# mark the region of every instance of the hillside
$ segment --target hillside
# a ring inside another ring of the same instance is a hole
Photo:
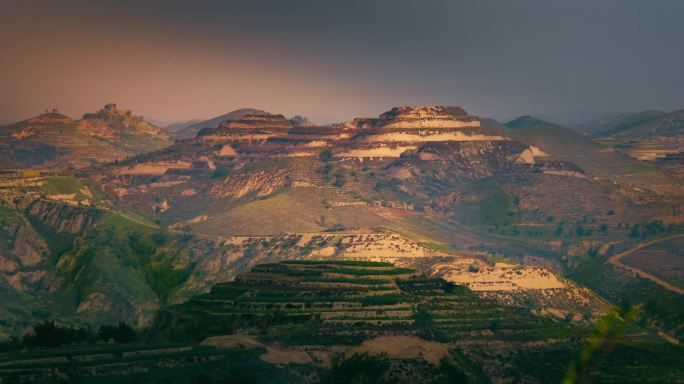
[[[425,247],[467,260],[481,258],[491,268],[499,256],[524,267],[544,266],[560,276],[570,274],[591,257],[607,258],[613,251],[636,243],[644,227],[643,236],[681,232],[681,200],[678,182],[659,171],[562,127],[535,120],[520,119],[504,129],[457,107],[396,107],[376,118],[358,118],[344,124],[322,127],[302,127],[279,114],[248,115],[200,131],[195,139],[179,142],[163,150],[90,170],[87,174],[118,206],[133,210],[169,228],[232,244],[240,238],[264,239],[267,243],[284,235],[297,236],[332,234],[396,233]],[[500,300],[513,300],[538,311],[556,295],[549,293],[505,294],[494,295]],[[502,284],[492,281],[497,274],[506,275],[507,269],[496,269],[480,276],[457,273],[459,280],[473,286],[490,282],[496,287],[515,286],[507,276]],[[589,293],[565,287],[575,299],[554,309],[554,313],[582,312],[580,300],[596,303]],[[437,273],[438,260],[414,256],[413,262],[428,273]],[[357,256],[371,259],[377,256],[371,248]],[[286,254],[293,255],[308,246],[291,246]],[[278,254],[268,245],[256,254]],[[328,251],[339,256],[338,245],[328,244]],[[463,264],[453,263],[454,270],[462,269]]]
[[[668,113],[661,111],[653,110],[640,111],[642,112],[632,113],[607,120],[595,125],[595,130],[594,135],[601,137],[602,136],[608,136],[623,133],[643,124],[648,124],[665,116]]]
[[[562,126],[529,117],[522,117],[506,124],[513,136],[538,148],[549,155],[549,159],[569,161],[577,164],[590,175],[616,182],[627,187],[637,187],[641,189],[646,189],[659,193],[677,192],[682,187],[674,180],[668,177],[655,166],[641,163],[614,149],[597,143],[590,138],[582,135]]]
[[[232,382],[354,382],[395,383],[512,382],[547,383],[571,379],[602,382],[678,382],[684,354],[681,348],[647,340],[633,321],[632,311],[613,312],[602,319],[597,331],[557,321],[536,317],[517,307],[501,305],[476,296],[467,289],[409,268],[398,267],[388,263],[329,259],[325,260],[291,260],[254,266],[251,271],[238,274],[234,281],[217,284],[207,293],[162,311],[149,331],[142,336],[145,343],[120,341],[116,344],[85,344],[49,349],[9,352],[0,359],[0,378],[11,378],[18,383],[36,380],[81,380],[87,382],[107,381],[113,379],[179,382],[214,380]],[[637,362],[646,369],[626,369]]]
[[[617,148],[623,151],[636,159],[650,161],[664,158],[669,155],[684,152],[684,110],[668,113],[657,111],[645,111],[629,115],[624,118],[604,124],[599,131],[594,134],[598,141]]]
[[[56,112],[49,112],[21,122],[0,127],[0,146],[4,156],[21,167],[28,168],[81,168],[97,164],[121,160],[131,156],[162,148],[168,145],[168,137],[158,128],[145,122],[141,116],[134,115],[129,111],[119,109],[113,104],[109,104],[98,111],[85,114],[82,119],[76,120]]]

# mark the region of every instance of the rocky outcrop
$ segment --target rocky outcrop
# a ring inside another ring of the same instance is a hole
[[[210,194],[221,197],[228,197],[238,199],[250,194],[254,194],[261,197],[270,195],[284,186],[289,182],[289,178],[285,172],[281,170],[274,173],[263,171],[259,171],[251,173],[242,173],[229,176],[219,183],[215,183],[211,188],[209,192]]]
[[[37,220],[44,225],[48,226],[59,232],[74,234],[80,234],[87,228],[93,225],[99,216],[99,212],[88,208],[66,205],[45,200],[37,200],[28,207],[28,213],[33,219]]]
[[[25,219],[19,219],[11,223],[6,222],[2,223],[1,237],[7,237],[0,247],[0,274],[4,273],[11,274],[23,269],[37,266],[49,256],[49,250],[46,243],[31,226]]]

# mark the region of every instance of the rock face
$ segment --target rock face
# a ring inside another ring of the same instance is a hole
[[[222,197],[228,197],[238,199],[250,194],[254,194],[260,197],[267,196],[275,192],[282,187],[288,182],[288,176],[281,171],[274,174],[263,171],[245,173],[229,176],[220,183],[215,183],[208,193]]]
[[[31,204],[28,210],[29,215],[38,220],[45,225],[55,228],[59,232],[71,234],[79,234],[87,228],[93,225],[98,217],[98,213],[87,208],[77,207],[41,200],[37,200]]]

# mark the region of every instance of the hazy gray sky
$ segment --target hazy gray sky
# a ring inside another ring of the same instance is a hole
[[[680,0],[523,0],[317,1],[256,0],[234,1],[60,1],[0,0],[0,122],[20,120],[53,106],[75,117],[111,101],[151,118],[171,120],[212,117],[240,107],[254,107],[289,115],[302,114],[319,121],[346,120],[358,116],[374,116],[394,105],[431,104],[461,105],[473,113],[497,117],[575,109],[625,111],[653,108],[672,110],[684,108],[684,2]]]

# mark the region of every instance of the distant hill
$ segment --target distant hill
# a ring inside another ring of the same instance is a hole
[[[143,117],[134,115],[131,111],[116,108],[116,104],[109,104],[96,112],[85,114],[81,120],[75,120],[54,110],[20,122],[0,127],[0,149],[6,159],[15,163],[22,167],[77,168],[124,159],[128,157],[163,148],[169,144],[168,135],[157,127],[145,121]]]
[[[594,135],[601,142],[619,149],[636,159],[650,161],[664,158],[670,155],[684,153],[684,110],[667,113],[660,111],[649,110],[632,114],[616,120],[606,123],[600,127]]]
[[[634,129],[643,126],[648,126],[662,119],[661,118],[668,115],[668,113],[657,110],[646,110],[636,113],[632,113],[613,119],[605,121],[596,125],[594,132],[594,136],[607,136],[619,134],[627,134]]]
[[[623,184],[630,184],[649,189],[661,187],[666,189],[674,182],[655,167],[642,164],[619,151],[596,142],[590,138],[563,126],[545,121],[531,116],[524,116],[504,124],[510,130],[512,136],[524,142],[537,147],[548,154],[552,160],[562,160],[574,162],[590,174]]]
[[[176,132],[180,130],[195,124],[201,123],[205,120],[199,119],[194,119],[186,121],[185,121],[164,125],[163,128],[166,131],[170,133]]]
[[[167,126],[167,130],[171,135],[173,139],[183,139],[194,138],[201,129],[206,128],[212,128],[216,127],[222,122],[230,120],[236,120],[246,115],[256,115],[267,114],[267,112],[259,109],[241,108],[210,119],[193,123],[171,131]]]
[[[532,114],[537,118],[568,127],[578,132],[585,134],[593,134],[603,124],[624,117],[626,113],[620,113],[607,111],[591,110],[567,110],[551,113]]]

